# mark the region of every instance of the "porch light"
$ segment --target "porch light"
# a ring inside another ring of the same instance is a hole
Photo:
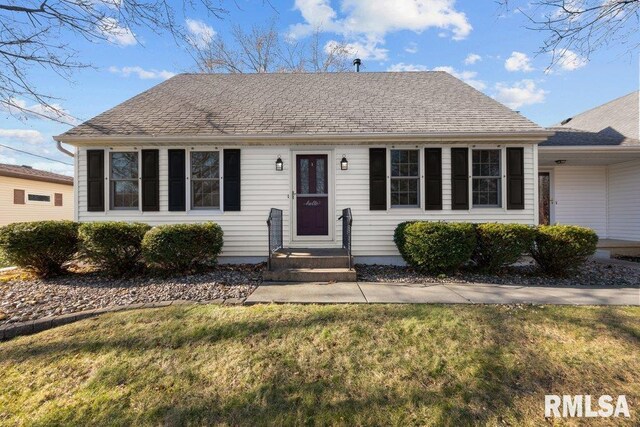
[[[344,155],[343,156],[340,162],[341,170],[348,170],[348,161]]]
[[[567,161],[568,160],[560,159],[558,160],[556,160],[555,163],[559,165],[565,164]]]
[[[283,171],[283,162],[281,158],[279,156],[275,163],[276,171]]]

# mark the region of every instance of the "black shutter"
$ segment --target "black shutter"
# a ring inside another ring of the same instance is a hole
[[[223,152],[223,167],[224,177],[223,175],[224,200],[223,207],[224,211],[241,211],[241,172],[240,149],[225,149]]]
[[[452,190],[452,210],[467,210],[469,207],[469,185],[468,148],[451,148],[451,168]]]
[[[425,210],[442,210],[442,148],[425,148]]]
[[[387,202],[386,195],[387,191],[386,178],[386,148],[369,148],[370,186],[370,210],[387,210]]]
[[[524,148],[507,148],[507,209],[511,209],[516,210],[525,208],[524,191]]]
[[[91,212],[99,212],[105,210],[104,201],[104,189],[105,185],[104,164],[104,150],[87,150],[87,210]]]
[[[141,187],[142,195],[142,211],[159,211],[159,150],[141,150],[142,162]]]
[[[168,181],[169,211],[185,211],[186,209],[186,157],[184,149],[170,149],[168,152]]]

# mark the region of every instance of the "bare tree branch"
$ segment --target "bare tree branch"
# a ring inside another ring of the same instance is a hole
[[[526,9],[516,7],[518,11],[524,14],[531,24],[530,29],[546,33],[546,37],[540,49],[540,53],[548,53],[552,55],[551,66],[555,65],[564,60],[564,56],[569,50],[587,59],[593,52],[614,44],[625,45],[628,51],[636,51],[640,45],[640,0],[536,0]],[[514,0],[497,0],[501,5],[508,9],[514,5]]]
[[[135,37],[134,29],[147,28],[157,33],[168,32],[177,40],[185,40],[184,28],[176,20],[176,9],[169,0],[28,0],[20,1],[0,0],[0,109],[18,115],[40,116],[63,122],[68,122],[68,114],[61,110],[48,90],[42,90],[36,87],[30,75],[31,70],[35,65],[49,70],[68,80],[74,70],[91,66],[78,58],[78,53],[60,40],[71,35],[92,42],[99,42],[125,35]],[[210,16],[220,19],[228,12],[222,7],[223,0],[185,0],[182,4],[183,11],[204,8]],[[36,105],[38,110],[30,107],[29,103]]]
[[[345,43],[334,42],[321,46],[320,28],[316,30],[307,41],[303,41],[284,38],[277,30],[277,22],[274,18],[265,26],[254,26],[248,31],[237,25],[232,27],[229,43],[225,42],[219,35],[214,36],[209,40],[191,40],[188,46],[188,50],[193,59],[199,72],[206,73],[222,72],[229,73],[245,73],[250,72],[257,73],[280,72],[342,72],[351,70],[351,58],[353,54]]]

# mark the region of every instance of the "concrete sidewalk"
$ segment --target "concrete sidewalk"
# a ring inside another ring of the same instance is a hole
[[[559,287],[482,284],[470,284],[448,283],[430,285],[395,283],[359,282],[355,283],[340,282],[336,283],[266,283],[259,286],[246,300],[244,304],[269,303],[314,303],[323,304],[346,303],[420,303],[485,304],[517,304],[594,305],[640,305],[640,288],[602,287]]]

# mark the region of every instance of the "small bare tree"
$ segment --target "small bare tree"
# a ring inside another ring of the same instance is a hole
[[[308,72],[342,72],[350,70],[350,61],[352,53],[345,42],[330,42],[322,47],[319,28],[305,41],[297,40],[281,36],[277,29],[277,21],[273,20],[267,26],[253,26],[250,30],[246,31],[238,25],[234,25],[229,35],[228,43],[217,34],[208,40],[191,40],[188,45],[188,49],[195,62],[198,71],[204,73],[224,72],[231,73]]]
[[[184,30],[175,20],[177,10],[169,0],[28,0],[22,1],[0,0],[0,109],[15,114],[45,117],[64,122],[68,116],[54,102],[55,98],[49,89],[44,91],[36,87],[29,72],[35,67],[45,68],[64,78],[69,78],[73,70],[91,66],[78,58],[78,52],[72,49],[62,38],[76,37],[93,42],[135,37],[134,29],[144,27],[157,33],[169,31],[176,39],[184,38]],[[221,7],[222,0],[186,0],[180,9],[204,7],[211,16],[221,18],[227,11]],[[27,101],[35,103],[37,108],[29,107]]]
[[[552,55],[551,66],[564,60],[565,52],[572,51],[588,59],[591,54],[597,50],[612,44],[625,45],[628,51],[635,51],[640,45],[640,0],[534,0],[526,10],[518,8],[529,20],[531,24],[530,29],[541,31],[547,35],[540,49],[540,53],[548,53]],[[497,0],[507,9],[512,8],[515,0]]]

